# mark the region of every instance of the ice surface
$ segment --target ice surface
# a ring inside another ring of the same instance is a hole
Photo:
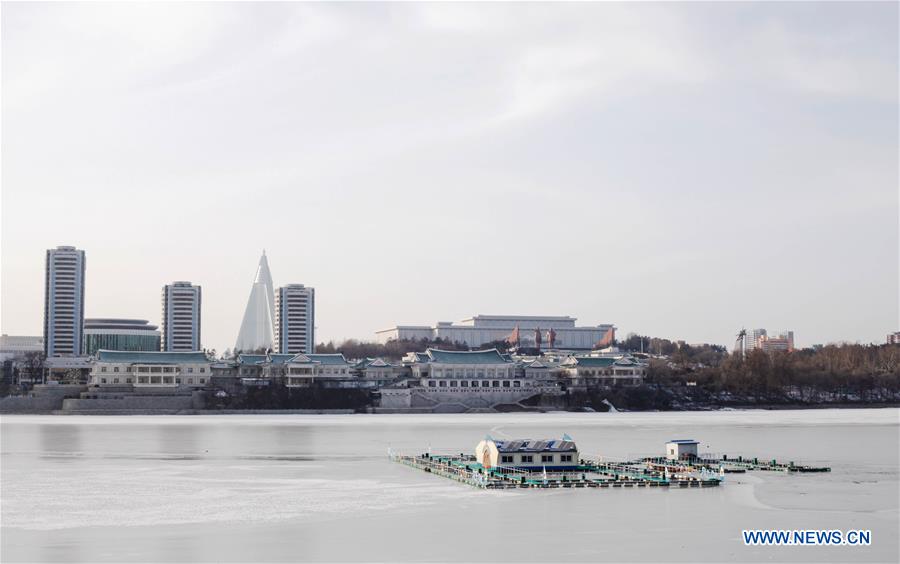
[[[666,413],[354,416],[2,417],[1,474],[2,561],[188,561],[404,560],[461,561],[898,561],[900,409],[753,411]],[[572,436],[585,456],[626,457],[662,453],[664,443],[675,436],[698,439],[701,451],[748,455],[833,467],[830,474],[788,475],[775,473],[729,474],[725,487],[686,491],[642,490],[481,491],[387,461],[387,450],[420,451],[470,452],[487,432],[496,438]],[[873,545],[865,548],[743,547],[739,533],[746,528],[872,529]]]

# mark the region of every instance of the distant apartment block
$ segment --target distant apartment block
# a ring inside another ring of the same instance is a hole
[[[0,338],[0,362],[13,359],[18,359],[23,358],[30,353],[40,353],[44,351],[44,341],[42,336],[14,336],[3,334]]]
[[[44,322],[44,351],[47,356],[76,356],[81,354],[83,333],[85,276],[85,252],[70,246],[61,246],[46,250]]]
[[[772,352],[781,350],[786,351],[794,351],[794,335],[793,331],[780,331],[769,335],[766,329],[754,329],[752,330],[747,330],[744,339],[744,349],[747,353],[755,349],[759,349],[768,352]]]
[[[894,332],[887,335],[887,338],[886,343],[889,344],[900,344],[900,331],[896,332]]]
[[[315,342],[315,289],[299,284],[290,284],[285,286],[278,288],[275,294],[275,343],[277,352],[283,354],[310,354],[314,352]]]
[[[590,350],[598,345],[605,346],[612,344],[616,328],[611,324],[577,327],[575,318],[567,316],[526,316],[476,315],[459,323],[439,322],[433,326],[409,325],[400,325],[376,332],[377,341],[384,343],[393,340],[417,340],[426,339],[432,342],[438,338],[448,341],[464,343],[471,347],[478,347],[486,344],[513,338],[523,347],[543,349],[554,349]]]
[[[194,285],[187,281],[179,281],[164,286],[162,292],[162,325],[161,350],[166,352],[177,351],[201,351],[201,287]]]

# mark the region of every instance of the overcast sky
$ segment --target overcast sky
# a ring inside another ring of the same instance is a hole
[[[572,315],[582,324],[615,323],[621,331],[729,345],[739,328],[793,329],[800,345],[843,340],[880,343],[898,324],[898,3],[506,4],[2,4],[2,333],[42,333],[44,251],[51,246],[74,245],[87,251],[86,316],[137,317],[159,323],[161,285],[187,279],[203,286],[203,346],[233,348],[262,248],[267,252],[275,284],[302,283],[316,287],[318,340],[374,337],[374,331],[400,323],[425,324],[483,314]]]

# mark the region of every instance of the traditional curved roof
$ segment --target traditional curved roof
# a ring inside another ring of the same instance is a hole
[[[616,358],[602,357],[574,357],[574,363],[580,366],[589,367],[608,367],[616,363]]]
[[[447,351],[429,348],[426,352],[430,362],[446,364],[510,364],[509,360],[505,359],[497,349],[484,350],[478,351]]]

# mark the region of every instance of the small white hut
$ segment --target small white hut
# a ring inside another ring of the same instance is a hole
[[[687,439],[678,439],[669,441],[666,445],[666,458],[669,460],[679,460],[689,458],[696,458],[698,455],[698,441]]]

